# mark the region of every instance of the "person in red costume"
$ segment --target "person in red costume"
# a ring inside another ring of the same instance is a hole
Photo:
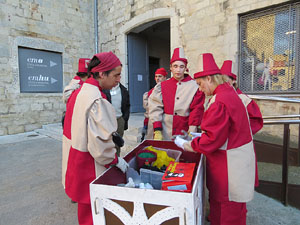
[[[211,53],[200,54],[198,72],[193,75],[197,83],[206,96],[212,96],[203,117],[201,126],[202,132],[201,136],[188,141],[179,136],[176,137],[175,144],[187,151],[198,152],[206,155],[206,182],[209,193],[211,225],[245,225],[247,212],[246,203],[252,200],[254,195],[255,171],[256,162],[252,134],[246,108],[235,90],[227,81],[226,77],[221,75],[221,71],[216,64]]]
[[[173,135],[181,134],[182,130],[188,132],[197,132],[201,122],[204,111],[204,105],[205,97],[204,93],[199,90],[195,80],[185,73],[188,62],[184,55],[183,48],[175,48],[170,63],[170,69],[173,75],[173,77],[156,85],[149,99],[149,119],[153,125],[154,132],[153,136],[154,140],[171,140]]]
[[[88,64],[91,60],[88,58],[80,58],[78,62],[78,71],[75,76],[64,89],[63,92],[63,100],[65,104],[67,103],[72,93],[77,89],[81,87],[84,82],[88,77],[87,68],[88,68]],[[64,189],[65,187],[65,177],[67,166],[68,157],[69,153],[69,149],[63,149],[62,154],[62,182]],[[63,112],[62,121],[62,127],[64,127],[65,111]]]
[[[78,220],[80,225],[89,225],[93,224],[90,201],[89,184],[98,176],[111,166],[117,166],[124,174],[129,166],[124,159],[117,157],[115,145],[113,141],[113,134],[117,129],[117,122],[113,106],[107,100],[105,94],[101,91],[104,89],[110,89],[120,82],[120,78],[122,66],[120,61],[117,56],[111,52],[104,52],[94,55],[89,64],[88,69],[89,77],[79,89],[75,90],[68,101],[63,134],[63,148],[69,150],[65,184],[65,192],[72,200],[78,202]]]
[[[258,131],[262,129],[263,125],[263,120],[261,112],[258,106],[255,101],[254,101],[241,91],[237,86],[236,79],[237,81],[237,76],[232,72],[233,70],[233,64],[231,60],[227,60],[223,62],[221,69],[221,71],[222,75],[226,75],[228,77],[228,81],[235,89],[247,108],[248,114],[250,119],[250,123],[252,132],[253,135],[257,133]]]
[[[228,60],[224,61],[222,66],[221,69],[221,73],[226,76],[228,81],[236,90],[239,96],[242,100],[247,109],[248,115],[250,120],[250,124],[252,132],[254,136],[258,131],[262,129],[263,125],[263,120],[261,112],[258,106],[255,101],[254,101],[241,91],[237,86],[236,79],[237,81],[237,76],[231,71],[235,71],[233,69],[233,64],[231,60]],[[259,185],[258,170],[256,165],[255,187],[258,187]]]
[[[152,123],[149,123],[149,109],[148,102],[150,95],[151,95],[154,88],[153,88],[147,92],[144,93],[143,98],[143,106],[145,110],[145,114],[144,112],[145,117],[144,122],[144,126],[142,132],[142,136],[141,140],[144,140],[144,138],[148,139],[152,139],[153,137],[153,130]],[[164,68],[160,68],[155,71],[155,78],[156,84],[166,80],[167,78],[168,73],[167,72]]]
[[[90,61],[90,59],[88,58],[80,58],[78,64],[78,71],[75,76],[64,89],[63,92],[63,100],[66,104],[73,91],[79,88],[88,77],[87,68],[88,68],[88,64]]]

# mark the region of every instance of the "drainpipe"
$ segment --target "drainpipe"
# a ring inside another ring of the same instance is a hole
[[[95,45],[95,54],[99,53],[98,52],[98,1],[96,0],[94,0],[94,29]]]

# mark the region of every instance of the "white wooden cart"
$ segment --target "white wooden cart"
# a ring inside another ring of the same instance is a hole
[[[201,154],[186,152],[182,152],[180,160],[191,162],[195,162],[197,165],[194,176],[192,193],[188,193],[169,191],[144,189],[121,187],[115,185],[121,183],[126,183],[126,176],[116,168],[111,168],[107,170],[90,184],[90,192],[93,217],[93,221],[95,225],[116,225],[120,224],[131,225],[157,225],[162,224],[196,225],[200,225],[204,224],[204,190],[203,186],[204,182],[204,173],[203,158]],[[180,150],[172,141],[160,141],[146,140],[139,145],[124,157],[127,162],[133,158],[138,150],[150,145],[161,148]]]

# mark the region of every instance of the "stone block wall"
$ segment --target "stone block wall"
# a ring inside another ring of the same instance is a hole
[[[12,134],[29,131],[39,128],[45,124],[60,122],[62,113],[66,107],[62,101],[62,93],[20,93],[19,71],[18,58],[18,46],[26,47],[40,50],[44,50],[58,52],[62,54],[63,68],[63,86],[65,86],[77,72],[78,58],[83,57],[91,57],[94,53],[94,22],[93,13],[94,1],[82,0],[76,1],[72,0],[60,1],[45,0],[41,1],[2,0],[0,3],[0,103],[0,135]]]

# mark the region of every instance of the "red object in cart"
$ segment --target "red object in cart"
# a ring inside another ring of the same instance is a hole
[[[191,192],[192,188],[192,184],[193,176],[196,164],[194,163],[185,163],[171,162],[164,174],[162,180],[162,190],[176,191],[183,192]]]

